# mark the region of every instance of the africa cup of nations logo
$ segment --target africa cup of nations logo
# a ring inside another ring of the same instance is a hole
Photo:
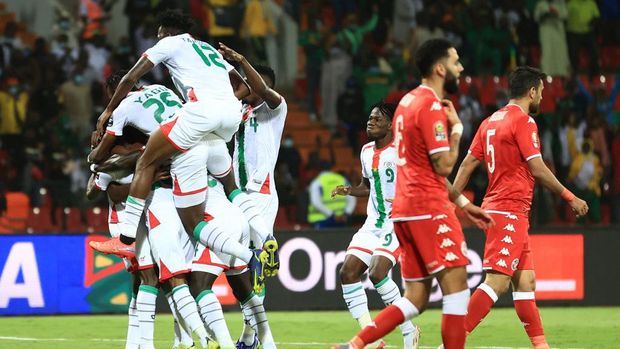
[[[96,235],[86,237],[84,245],[85,250],[84,273],[84,287],[91,289],[86,299],[91,307],[91,311],[95,313],[108,312],[121,312],[126,311],[131,295],[131,275],[126,271],[124,262],[121,258],[111,255],[102,254],[89,247],[89,241],[102,241],[106,240],[106,236]]]

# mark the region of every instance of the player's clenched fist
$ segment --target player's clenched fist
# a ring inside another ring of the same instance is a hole
[[[339,185],[332,191],[331,196],[332,199],[336,197],[337,195],[346,196],[350,194],[351,188],[350,186],[343,185]]]
[[[461,121],[452,102],[448,99],[443,99],[441,103],[445,112],[450,126],[461,123]]]
[[[579,217],[586,215],[589,209],[587,203],[583,200],[577,197],[575,197],[572,201],[568,202],[574,212]]]

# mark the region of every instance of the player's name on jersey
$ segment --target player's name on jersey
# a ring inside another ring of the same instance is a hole
[[[136,99],[134,102],[137,103],[143,103],[142,99],[143,97],[147,99],[158,95],[161,93],[169,91],[166,87],[162,86],[158,86],[160,87],[150,88],[146,88],[144,94]]]
[[[181,37],[182,40],[188,42],[188,43],[205,44],[203,41],[198,40],[191,37],[185,36]]]

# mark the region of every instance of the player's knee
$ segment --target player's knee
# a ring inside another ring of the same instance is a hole
[[[382,268],[371,267],[369,271],[369,277],[374,286],[384,280],[387,276],[387,271],[383,270],[380,269]]]
[[[157,274],[154,268],[151,268],[140,271],[140,277],[141,283],[142,285],[146,285],[154,287],[158,287],[157,286],[159,282]]]
[[[424,299],[410,292],[406,292],[408,291],[406,289],[404,296],[406,298],[416,307],[419,312],[419,314],[423,313],[427,308],[428,304],[428,299]]]
[[[344,266],[340,269],[339,276],[340,274],[340,279],[342,284],[349,284],[353,283],[361,281],[360,280],[360,275],[354,270],[350,269],[345,266]]]

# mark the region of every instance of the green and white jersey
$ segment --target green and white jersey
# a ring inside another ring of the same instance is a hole
[[[182,107],[182,102],[176,94],[171,90],[161,85],[150,85],[142,87],[140,90],[130,92],[121,102],[117,108],[113,111],[112,116],[109,120],[106,132],[116,136],[122,136],[124,126],[132,126],[149,136],[152,132],[159,128],[159,124],[173,117],[178,110]]]
[[[146,51],[143,55],[155,65],[162,63],[167,67],[177,90],[181,93],[184,101],[204,101],[208,102],[219,101],[237,100],[230,82],[229,73],[233,68],[214,47],[207,43],[193,38],[189,33],[166,37],[158,41],[156,45]]]
[[[273,175],[279,151],[281,139],[287,115],[287,104],[283,97],[281,102],[275,109],[271,109],[265,102],[254,108],[244,103],[243,109],[243,120],[235,137],[235,144],[233,160],[236,182],[241,189],[266,194],[275,194],[276,190]]]
[[[367,207],[367,218],[362,229],[367,229],[371,231],[384,230],[393,230],[393,225],[390,216],[392,205],[392,200],[394,199],[396,183],[396,169],[397,151],[395,147],[392,143],[380,149],[376,149],[374,141],[363,146],[360,154],[363,177],[369,180],[370,184],[370,195]]]

